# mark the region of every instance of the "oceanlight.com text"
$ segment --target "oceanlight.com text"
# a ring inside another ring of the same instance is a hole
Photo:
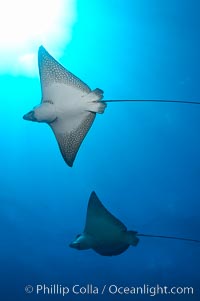
[[[110,295],[148,295],[152,297],[159,295],[194,295],[194,287],[184,286],[160,286],[158,283],[154,286],[146,284],[139,286],[123,286],[116,284],[102,285],[86,284],[84,285],[76,284],[69,286],[58,284],[38,284],[34,286],[30,285],[25,285],[25,291],[27,294],[46,295],[59,295],[64,297],[71,294],[74,295],[101,295],[105,294]]]

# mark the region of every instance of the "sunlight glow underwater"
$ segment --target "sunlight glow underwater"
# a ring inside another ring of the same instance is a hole
[[[45,0],[41,1],[38,0],[32,1],[19,0],[15,2],[12,0],[8,0],[1,6],[0,15],[0,54],[1,58],[0,65],[0,73],[10,73],[15,75],[22,74],[34,75],[37,74],[37,49],[40,44],[44,44],[51,48],[53,52],[58,54],[60,56],[62,55],[61,51],[71,39],[71,30],[76,18],[76,0],[51,0],[51,5],[49,5],[49,1]]]

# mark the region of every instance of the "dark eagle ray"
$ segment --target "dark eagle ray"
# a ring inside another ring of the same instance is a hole
[[[141,234],[136,231],[128,230],[124,224],[120,220],[115,217],[106,209],[98,198],[95,192],[92,192],[89,200],[88,204],[85,227],[82,234],[77,235],[75,239],[69,246],[78,250],[92,249],[101,255],[106,256],[112,256],[121,254],[129,248],[129,246],[137,246],[139,240],[138,236],[154,237],[159,238],[172,239],[188,241],[193,242],[200,243],[200,240],[197,240],[188,238],[184,238],[169,236],[165,236],[145,234]]]

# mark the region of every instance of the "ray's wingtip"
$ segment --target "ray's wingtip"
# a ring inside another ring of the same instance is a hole
[[[64,160],[69,167],[73,167],[74,160],[73,162],[69,161],[68,162],[65,158]]]
[[[97,195],[95,191],[93,190],[90,195],[90,197],[97,197]]]
[[[72,167],[73,167],[74,161],[75,159],[68,158],[68,157],[64,155],[66,154],[63,154],[62,150],[61,153],[64,160],[67,165],[67,166]]]
[[[46,52],[46,50],[44,46],[42,45],[40,45],[38,49],[38,53]]]

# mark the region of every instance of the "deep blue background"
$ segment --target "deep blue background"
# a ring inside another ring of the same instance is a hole
[[[45,283],[48,285],[57,283],[69,286],[75,283],[84,285],[90,283],[95,285],[112,284],[130,286],[148,284],[153,286],[157,284],[171,286],[193,286],[196,290],[194,296],[158,296],[156,300],[199,300],[200,245],[194,243],[156,239],[142,238],[137,248],[130,247],[123,255],[112,257],[102,257],[91,250],[79,252],[67,246],[75,236],[83,230],[88,199],[94,189],[104,205],[131,229],[144,233],[179,236],[200,239],[200,185],[200,105],[144,103],[121,103],[109,104],[103,115],[98,115],[78,154],[73,168],[69,168],[64,162],[59,152],[55,138],[48,126],[24,121],[21,117],[41,101],[39,78],[17,77],[2,74],[1,79],[1,114],[0,123],[1,131],[0,216],[1,246],[0,250],[1,282],[0,299],[4,301],[17,300],[107,300],[108,296],[76,296],[71,295],[66,297],[28,295],[24,294],[24,285]],[[200,101],[200,62],[199,58],[200,48],[199,36],[200,32],[199,1],[170,0],[166,1],[154,0],[137,0],[133,1],[103,0],[90,1],[78,0],[77,11],[78,17],[72,33],[72,39],[60,61],[72,72],[82,79],[93,89],[98,87],[104,90],[105,99],[171,99]],[[110,296],[108,300],[151,300],[149,296],[116,296]]]

